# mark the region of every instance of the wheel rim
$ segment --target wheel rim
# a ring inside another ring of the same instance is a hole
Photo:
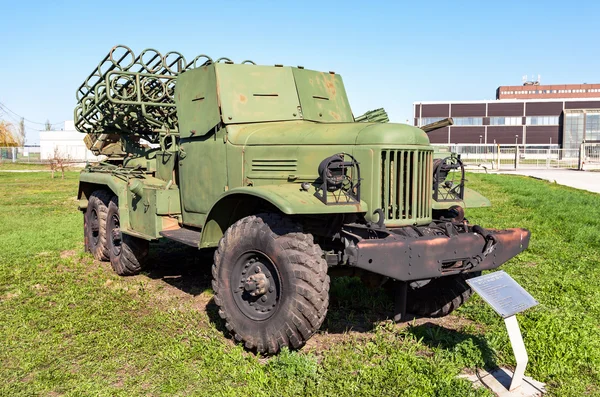
[[[281,292],[281,281],[278,271],[272,260],[266,254],[256,251],[249,251],[241,254],[234,266],[230,275],[230,286],[232,290],[235,302],[242,313],[252,320],[265,320],[271,317],[275,312],[280,302]]]
[[[91,212],[90,226],[92,243],[95,247],[97,245],[100,237],[100,233],[99,220],[97,212],[95,209],[92,209]]]
[[[109,222],[110,222],[109,228],[112,252],[114,256],[118,256],[121,254],[122,246],[121,248],[122,238],[122,234],[120,228],[119,216],[117,214],[113,214],[110,218]]]

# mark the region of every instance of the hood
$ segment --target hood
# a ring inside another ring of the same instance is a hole
[[[231,125],[227,126],[228,139],[231,144],[243,146],[274,145],[401,145],[429,145],[429,140],[425,132],[418,128],[403,124],[383,123],[316,123],[305,121],[288,121],[282,122]]]

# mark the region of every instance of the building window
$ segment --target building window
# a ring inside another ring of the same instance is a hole
[[[424,117],[419,119],[419,127],[427,125],[441,120],[445,119],[445,117]]]
[[[578,149],[581,142],[582,142],[584,133],[584,113],[572,113],[568,112],[570,113],[565,113],[565,124],[563,136],[563,148],[568,149]]]
[[[490,117],[490,125],[522,125],[522,117]]]
[[[585,139],[587,142],[592,141],[600,141],[600,112],[592,112],[588,111],[586,115],[585,122]]]
[[[526,117],[526,125],[558,125],[559,123],[559,116],[530,116]]]
[[[483,125],[483,118],[481,117],[453,117],[454,125],[461,126],[479,126]]]

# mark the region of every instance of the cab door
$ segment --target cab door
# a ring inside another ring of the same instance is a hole
[[[226,130],[220,127],[221,118],[217,98],[217,89],[215,67],[211,64],[187,71],[178,76],[175,91],[175,98],[180,134],[180,147],[178,168],[183,220],[183,224],[199,227],[203,226],[207,214],[217,197],[223,193],[227,184],[226,144],[224,138]]]
[[[184,138],[181,142],[179,169],[183,219],[184,224],[199,227],[203,226],[206,216],[213,204],[220,195],[226,191],[228,185],[227,174],[226,143],[224,142],[225,128],[219,130],[197,138]]]

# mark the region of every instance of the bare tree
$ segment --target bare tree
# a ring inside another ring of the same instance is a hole
[[[71,158],[70,155],[61,153],[58,147],[55,147],[52,158],[50,158],[50,162],[49,164],[51,172],[52,178],[56,177],[55,176],[55,172],[61,171],[61,178],[64,179],[65,170],[71,162]]]
[[[45,130],[48,131],[52,130],[52,125],[49,120],[46,120],[45,125]]]

